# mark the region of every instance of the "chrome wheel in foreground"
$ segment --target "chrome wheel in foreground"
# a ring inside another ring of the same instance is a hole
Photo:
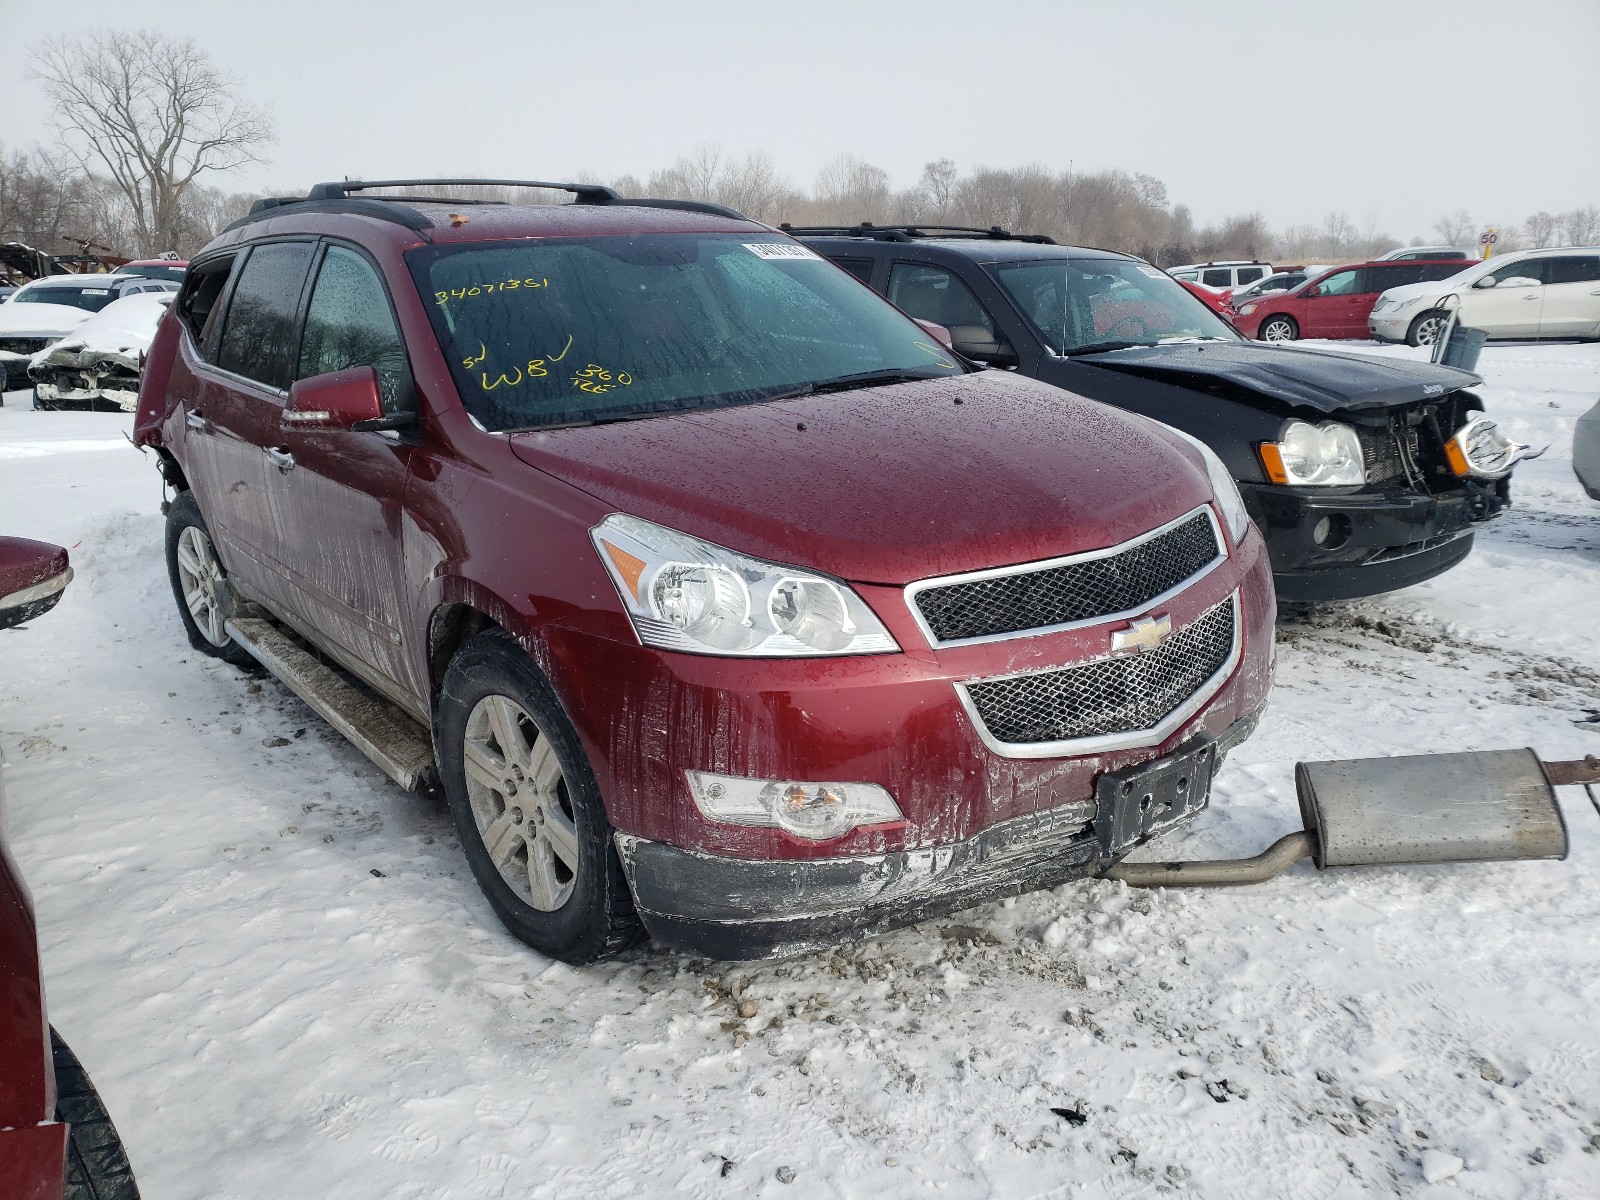
[[[538,910],[550,912],[561,908],[572,895],[580,866],[580,845],[572,806],[563,774],[552,745],[521,706],[503,695],[489,695],[480,700],[469,713],[463,737],[463,762],[468,798],[477,829],[490,859],[504,881],[518,896]]]
[[[184,528],[179,536],[177,551],[178,574],[185,604],[196,627],[216,647],[226,646],[230,640],[225,628],[226,615],[220,602],[222,590],[226,587],[221,568],[210,540],[204,531],[196,526],[191,525]]]

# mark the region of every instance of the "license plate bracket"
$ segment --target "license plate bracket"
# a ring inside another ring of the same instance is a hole
[[[1147,763],[1101,774],[1096,782],[1096,815],[1093,824],[1099,839],[1102,858],[1119,858],[1136,844],[1192,818],[1208,805],[1211,780],[1216,764],[1216,745],[1211,738],[1201,738],[1185,744],[1172,754]]]

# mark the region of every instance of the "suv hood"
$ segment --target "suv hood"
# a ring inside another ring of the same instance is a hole
[[[1326,414],[1363,409],[1391,407],[1426,400],[1483,382],[1477,375],[1449,367],[1405,359],[1373,357],[1318,349],[1293,349],[1246,341],[1178,344],[1135,348],[1079,357],[1077,361],[1133,375],[1204,390],[1211,381],[1252,392],[1286,407],[1307,408]]]
[[[901,585],[926,577],[1042,559],[1115,544],[1173,519],[1209,500],[1210,488],[1200,456],[1158,425],[1006,371],[989,372],[590,427],[511,435],[512,450],[524,461],[623,511],[763,559],[820,570],[853,582]]]

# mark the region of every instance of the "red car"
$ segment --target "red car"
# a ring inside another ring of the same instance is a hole
[[[1233,317],[1233,310],[1227,301],[1232,289],[1217,290],[1186,280],[1178,280],[1177,282],[1214,312],[1228,318]]]
[[[1288,341],[1302,338],[1367,339],[1369,335],[1367,320],[1381,292],[1396,286],[1446,278],[1464,269],[1461,260],[1387,260],[1329,268],[1289,291],[1268,294],[1243,304],[1230,319],[1245,336],[1267,341]]]
[[[1096,872],[1143,840],[1201,810],[1217,758],[1251,729],[1270,689],[1275,602],[1266,552],[1225,467],[1187,435],[1013,374],[975,368],[848,274],[785,235],[712,205],[623,199],[604,187],[566,184],[576,203],[528,207],[362,196],[377,184],[320,184],[306,200],[267,200],[198,255],[147,362],[136,429],[176,493],[168,509],[169,572],[190,644],[236,663],[260,658],[400,780],[417,784],[436,769],[474,874],[506,927],[544,953],[581,963],[618,949],[642,927],[662,942],[729,959],[795,951]]]
[[[4,780],[0,775],[0,1195],[11,1200],[138,1200],[131,1170],[116,1131],[81,1066],[48,1024],[31,897],[4,840]],[[60,546],[0,536],[0,630],[10,629],[45,613],[58,602],[71,577],[68,555]]]

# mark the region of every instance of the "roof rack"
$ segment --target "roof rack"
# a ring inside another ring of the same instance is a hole
[[[305,196],[260,198],[253,203],[247,215],[229,225],[229,229],[282,214],[276,211],[294,205],[298,211],[341,213],[367,216],[399,224],[419,232],[433,227],[433,220],[412,206],[418,204],[481,205],[503,205],[508,202],[476,198],[399,195],[372,196],[352,195],[372,190],[405,187],[529,187],[571,192],[574,204],[611,206],[622,205],[697,212],[746,221],[744,214],[726,206],[701,201],[658,198],[626,198],[606,185],[506,179],[421,178],[388,180],[349,180],[315,184]]]
[[[880,225],[869,222],[863,222],[853,226],[794,226],[786,222],[778,226],[782,231],[794,236],[844,236],[865,237],[883,241],[905,242],[921,238],[979,238],[1040,244],[1055,245],[1055,240],[1043,234],[1017,234],[996,225],[987,228],[932,224]]]

